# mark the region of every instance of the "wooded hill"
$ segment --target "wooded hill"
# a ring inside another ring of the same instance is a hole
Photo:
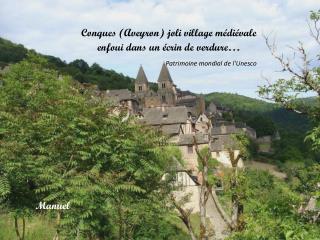
[[[83,60],[78,59],[68,63],[64,61],[57,57],[45,55],[41,55],[47,59],[52,67],[62,73],[70,75],[75,79],[82,83],[86,82],[87,83],[97,84],[99,88],[103,90],[108,89],[119,89],[124,88],[133,89],[133,79],[127,76],[118,73],[112,70],[107,70],[101,67],[99,64],[95,63],[90,66]],[[20,44],[16,44],[2,38],[0,38],[0,67],[3,67],[9,64],[16,63],[20,61],[25,58],[28,52],[34,50],[27,50],[24,46]]]
[[[261,100],[240,95],[236,94],[228,93],[221,93],[215,92],[205,95],[205,99],[207,104],[211,102],[211,101],[218,105],[218,106],[227,108],[231,110],[236,121],[244,121],[250,126],[256,129],[259,135],[268,135],[273,133],[269,131],[275,128],[274,127],[291,131],[306,132],[310,127],[308,119],[304,116],[284,109],[280,107],[276,104],[271,103]],[[306,104],[313,104],[314,99],[310,98],[311,99],[301,99]],[[272,127],[273,123],[276,125]]]

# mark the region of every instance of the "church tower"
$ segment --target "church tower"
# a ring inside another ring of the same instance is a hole
[[[147,95],[149,92],[148,80],[142,66],[140,64],[140,66],[135,82],[135,94],[141,106],[144,107],[146,103],[146,99]]]
[[[158,81],[158,92],[160,99],[162,105],[175,106],[177,98],[176,87],[173,82],[168,69],[166,65],[163,63],[159,76]]]
[[[148,91],[148,80],[141,64],[135,81],[135,93],[138,94],[144,93]]]

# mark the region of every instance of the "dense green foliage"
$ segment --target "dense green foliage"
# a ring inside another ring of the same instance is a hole
[[[27,50],[24,46],[20,44],[18,45],[11,42],[2,38],[0,38],[0,68],[5,66],[10,63],[15,63],[21,60],[26,57],[27,51]]]
[[[246,182],[247,196],[244,200],[244,216],[246,223],[244,231],[233,234],[230,239],[238,240],[242,239],[245,240],[280,239],[289,240],[293,239],[302,240],[306,239],[311,240],[316,240],[320,234],[320,228],[315,224],[310,224],[299,215],[297,210],[301,201],[299,194],[289,189],[285,183],[276,179],[267,172],[247,170],[245,174]],[[224,200],[228,198],[227,196],[223,196]]]
[[[59,75],[44,58],[31,54],[28,59],[11,66],[9,71],[3,76],[3,85],[0,89],[0,163],[1,170],[0,193],[3,209],[13,213],[16,218],[42,213],[36,209],[40,202],[65,204],[70,201],[70,209],[65,211],[54,211],[61,219],[56,226],[57,232],[68,239],[73,239],[77,236],[87,239],[179,239],[185,235],[170,222],[171,214],[165,200],[169,192],[168,183],[161,180],[162,175],[170,168],[172,150],[166,146],[166,141],[155,132],[133,123],[133,119],[124,122],[122,114],[115,116],[109,106],[98,98],[93,98],[80,91],[77,84],[68,77]]]

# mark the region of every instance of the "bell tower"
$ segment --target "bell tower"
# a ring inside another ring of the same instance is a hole
[[[158,78],[158,93],[160,97],[161,104],[171,106],[175,106],[177,98],[176,89],[168,69],[164,62],[163,64]]]
[[[144,93],[148,91],[148,80],[142,66],[141,64],[135,81],[135,93],[138,95],[142,93]]]

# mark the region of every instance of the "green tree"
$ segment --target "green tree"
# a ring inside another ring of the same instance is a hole
[[[10,71],[3,76],[3,85],[0,89],[0,174],[0,198],[18,217],[45,211],[35,210],[40,201],[53,204],[70,202],[70,210],[53,212],[57,218],[57,228],[56,239],[61,235],[69,239],[81,238],[90,239],[157,239],[157,235],[178,237],[182,234],[166,220],[171,215],[167,201],[170,190],[161,178],[171,165],[172,153],[164,138],[154,131],[136,124],[134,119],[123,120],[124,113],[118,116],[112,115],[112,110],[102,99],[81,93],[76,82],[69,77],[61,76],[57,71],[52,69],[45,59],[31,53],[28,58],[10,67]],[[161,219],[161,225],[155,225],[151,218]],[[17,235],[23,240],[24,236],[17,231]],[[147,231],[150,227],[154,231]]]
[[[320,149],[320,71],[320,57],[319,52],[316,60],[312,64],[303,43],[299,42],[298,48],[292,48],[295,56],[299,56],[300,61],[284,57],[284,55],[277,52],[277,48],[275,43],[270,43],[269,37],[265,37],[266,43],[273,56],[280,64],[283,70],[284,71],[290,74],[290,78],[286,79],[279,79],[274,82],[268,81],[268,84],[260,87],[259,92],[260,96],[280,104],[287,109],[298,113],[307,115],[313,122],[313,127],[306,137],[306,141],[310,142],[314,151],[319,153]],[[319,47],[320,45],[320,10],[316,11],[311,11],[309,28],[311,35]],[[301,93],[308,93],[316,96],[316,104],[311,106],[309,105],[303,104],[303,100],[296,101]],[[304,193],[309,197],[314,194],[319,195],[319,188],[316,187],[318,192],[310,191],[308,187]],[[312,167],[318,170],[318,162]],[[302,183],[302,185],[306,185],[308,183]]]
[[[198,168],[200,173],[201,178],[200,189],[199,199],[200,217],[200,230],[199,239],[206,239],[211,234],[208,230],[207,218],[206,211],[206,206],[208,199],[210,195],[214,189],[216,182],[215,172],[218,165],[218,161],[216,159],[212,158],[210,148],[206,147],[200,150],[196,141],[196,139],[194,136],[194,143],[197,155],[198,164]],[[209,145],[210,147],[210,142]]]
[[[237,134],[232,136],[237,145],[238,150],[239,148],[239,152],[237,155],[233,149],[228,149],[231,164],[232,168],[230,179],[230,186],[232,207],[231,216],[231,225],[232,229],[236,231],[240,231],[244,229],[245,222],[243,214],[244,214],[244,201],[246,197],[246,191],[247,191],[245,182],[246,180],[244,170],[239,168],[238,164],[240,160],[246,160],[250,159],[250,150],[249,152],[250,141],[245,134]]]
[[[272,54],[279,62],[283,70],[291,74],[291,78],[287,79],[280,79],[272,83],[259,87],[259,95],[280,104],[286,108],[301,114],[306,114],[314,120],[315,126],[306,138],[311,141],[315,151],[318,150],[320,145],[319,140],[319,113],[320,81],[320,71],[319,60],[311,65],[307,52],[303,44],[300,42],[298,47],[293,49],[297,55],[301,57],[300,66],[295,66],[296,62],[292,62],[290,59],[278,54],[275,43],[270,43],[269,37],[265,37],[266,43]],[[320,10],[316,12],[312,11],[310,17],[311,20],[314,27],[310,27],[311,34],[320,47],[320,28],[319,24],[320,20]],[[303,101],[298,101],[295,99],[302,93],[317,94],[317,104],[312,107],[302,107]]]

